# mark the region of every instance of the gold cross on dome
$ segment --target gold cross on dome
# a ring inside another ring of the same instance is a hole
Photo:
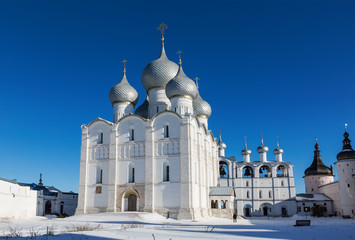
[[[158,31],[159,29],[161,31],[162,39],[160,40],[164,41],[164,33],[167,28],[168,28],[166,24],[165,23],[161,23],[158,28]]]
[[[201,80],[197,77],[195,77],[195,80],[197,88],[199,88],[199,80]]]
[[[123,60],[122,62],[124,65],[124,72],[126,72],[126,66],[127,60]]]
[[[179,56],[179,65],[181,66],[182,61],[181,60],[181,54],[183,53],[180,49],[177,53]]]

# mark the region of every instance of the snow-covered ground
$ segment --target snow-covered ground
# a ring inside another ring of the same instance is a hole
[[[355,239],[355,219],[328,218],[306,218],[311,220],[311,226],[307,227],[294,227],[296,219],[305,219],[305,217],[279,218],[258,218],[238,219],[237,223],[230,220],[217,218],[212,218],[197,222],[167,219],[157,214],[145,213],[102,213],[100,214],[81,215],[61,219],[55,218],[38,217],[24,220],[18,220],[0,219],[0,239],[7,239],[6,236],[19,234],[22,237],[8,238],[16,240],[35,239],[42,240],[46,239],[47,226],[50,233],[55,234],[48,236],[48,239],[61,240],[89,240],[132,239],[170,240],[183,239],[239,239],[243,240],[258,239],[333,239],[337,240],[350,239]],[[79,231],[81,230],[91,230],[89,231]]]

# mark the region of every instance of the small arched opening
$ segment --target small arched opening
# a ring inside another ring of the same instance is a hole
[[[270,178],[272,176],[271,171],[271,170],[268,166],[264,165],[260,167],[259,172],[259,178]]]
[[[246,217],[250,217],[251,215],[251,205],[250,204],[246,204],[244,207],[244,216]]]
[[[242,170],[242,174],[243,178],[253,178],[254,176],[253,169],[249,166],[245,166]]]
[[[272,205],[269,203],[264,203],[260,205],[261,215],[263,216],[267,216],[271,215],[272,211]]]
[[[45,206],[45,214],[51,214],[51,206],[52,208],[51,204],[52,205],[50,201],[48,201],[50,200],[46,201]]]
[[[229,174],[228,173],[228,164],[226,162],[222,161],[221,162],[220,160],[219,165],[220,178],[228,178]]]
[[[287,169],[284,167],[286,166],[280,165],[276,168],[276,173],[277,177],[287,177]]]
[[[129,189],[123,194],[122,203],[123,206],[122,207],[123,211],[138,211],[139,207],[139,196],[137,192],[133,189]]]

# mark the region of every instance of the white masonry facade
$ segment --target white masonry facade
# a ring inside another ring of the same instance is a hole
[[[167,59],[164,47],[164,38],[162,34],[162,48],[159,58],[148,64],[142,74],[142,83],[147,92],[145,101],[135,109],[138,99],[138,92],[128,83],[125,66],[122,80],[110,90],[109,97],[113,107],[113,122],[98,118],[87,125],[82,125],[79,195],[77,214],[87,213],[133,211],[155,212],[170,217],[181,219],[198,219],[210,216],[219,216],[231,218],[235,214],[244,215],[243,209],[251,206],[250,215],[255,215],[261,207],[279,203],[288,198],[294,197],[294,187],[292,165],[281,160],[274,162],[261,162],[230,163],[224,157],[225,144],[215,138],[208,128],[208,120],[211,114],[211,106],[201,98],[197,84],[184,74],[180,56],[179,65]],[[248,179],[239,179],[244,165],[251,167],[253,171],[259,172],[260,166],[268,166],[272,172],[272,177],[262,180],[257,177]],[[237,167],[237,177],[232,176],[228,181],[220,181],[220,169],[222,161],[227,161],[232,172]],[[257,197],[259,189],[264,189],[266,197],[272,189],[272,199],[263,200]],[[285,168],[285,176],[277,177],[276,173],[279,166]],[[247,199],[245,184],[250,181],[250,199]],[[272,208],[272,214],[281,215],[281,204],[279,208]],[[240,184],[241,188],[233,188]],[[218,201],[225,203],[222,206]]]

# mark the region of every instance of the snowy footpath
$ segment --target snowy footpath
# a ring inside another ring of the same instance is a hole
[[[39,217],[28,219],[0,219],[0,239],[23,240],[31,239],[44,240],[91,240],[132,239],[169,240],[186,239],[239,239],[243,240],[260,239],[319,239],[323,240],[328,239],[340,240],[347,239],[355,239],[355,219],[327,218],[306,218],[311,221],[311,226],[297,227],[293,226],[297,219],[306,219],[305,217],[279,218],[258,218],[238,219],[237,223],[227,219],[213,218],[195,222],[179,220],[167,219],[157,214],[131,212],[133,213],[106,213],[82,215],[65,218],[55,218]]]

